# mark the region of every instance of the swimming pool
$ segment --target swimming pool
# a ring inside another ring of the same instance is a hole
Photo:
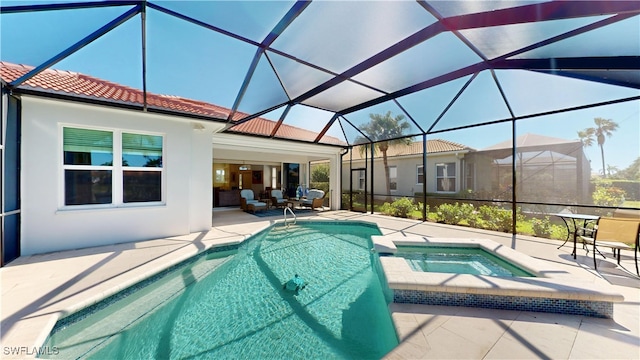
[[[357,358],[381,358],[399,343],[387,307],[390,298],[385,298],[377,254],[372,254],[370,235],[380,235],[378,227],[363,223],[299,221],[297,225],[287,228],[277,225],[244,242],[236,249],[223,252],[210,251],[174,269],[147,285],[119,298],[59,321],[45,345],[60,348],[59,357],[68,358],[260,358],[313,358],[334,359]],[[282,289],[284,284],[296,274],[309,284],[296,294]]]
[[[394,256],[404,258],[414,271],[462,274],[481,275],[507,277],[532,277],[534,275],[519,267],[480,248],[462,247],[428,246],[398,246],[397,251]]]

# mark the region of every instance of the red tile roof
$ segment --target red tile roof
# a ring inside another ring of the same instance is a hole
[[[445,152],[466,151],[474,151],[474,149],[451,141],[440,139],[427,140],[427,153],[430,154]],[[423,141],[416,141],[418,142],[413,142],[407,145],[399,144],[390,145],[386,156],[392,157],[399,156],[422,155],[423,149]],[[356,149],[353,153],[353,160],[363,159],[365,156]],[[375,158],[382,157],[381,151],[376,151]]]
[[[130,105],[144,106],[143,91],[76,72],[51,69],[46,69],[23,83],[19,88],[29,88],[41,92],[55,93],[84,98],[90,98]],[[204,116],[222,120],[226,120],[230,113],[230,109],[206,102],[175,96],[154,94],[147,91],[147,101],[148,107]],[[233,132],[269,136],[277,122],[262,118],[256,118],[232,128]],[[33,70],[32,66],[14,64],[7,62],[0,62],[0,78],[8,84]],[[282,138],[312,141],[317,137],[317,133],[288,125],[282,124],[276,136]],[[343,140],[326,136],[319,142],[337,145],[347,145]],[[248,115],[237,113],[232,117],[235,121]]]

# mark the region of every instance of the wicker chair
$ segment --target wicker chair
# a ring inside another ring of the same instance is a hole
[[[287,199],[283,197],[283,194],[281,190],[271,190],[271,198],[272,206],[276,207],[286,207],[287,205]]]
[[[323,207],[324,199],[325,194],[323,190],[311,189],[307,194],[306,198],[300,200],[300,206],[310,207],[312,209]]]
[[[253,191],[250,189],[243,189],[241,192],[241,208],[242,210],[255,213],[255,211],[260,210],[264,210],[267,208],[267,204],[263,202],[256,200]]]

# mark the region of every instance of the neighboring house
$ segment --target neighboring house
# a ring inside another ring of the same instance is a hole
[[[141,111],[144,103],[142,91],[77,73],[48,69],[31,78],[10,94],[2,93],[2,112],[6,141],[4,149],[3,178],[6,195],[1,199],[4,209],[2,258],[4,262],[23,255],[181,235],[210,230],[212,222],[212,165],[217,156],[234,161],[246,160],[261,164],[300,163],[321,160],[329,161],[335,169],[330,185],[339,188],[339,164],[342,147],[337,139],[324,137],[321,144],[285,141],[268,137],[276,127],[287,136],[306,139],[318,136],[305,130],[259,118],[245,122],[232,134],[219,134],[226,127],[230,110],[211,104],[177,97],[147,93],[148,111]],[[11,82],[30,71],[32,67],[0,62],[0,73],[3,83]]]
[[[480,150],[476,150],[467,146],[440,139],[427,140],[427,167],[426,176],[423,170],[423,142],[414,142],[409,145],[391,145],[388,151],[391,197],[413,196],[423,192],[423,180],[427,182],[426,193],[437,194],[448,194],[469,191],[465,196],[481,199],[511,200],[512,196],[513,152],[511,139]],[[589,203],[590,165],[580,141],[562,139],[535,134],[525,134],[516,138],[516,160],[517,196],[519,202],[538,202]],[[356,191],[363,191],[367,183],[367,192],[371,192],[370,179],[370,158],[365,162],[365,154],[355,150],[343,157],[343,185],[346,190],[351,179],[351,190]],[[378,150],[374,156],[374,180],[373,191],[377,199],[384,199],[386,195],[386,186],[382,155]],[[351,155],[351,167],[349,161]]]
[[[491,194],[492,198],[511,199],[512,170],[515,166],[517,198],[521,202],[531,202],[590,203],[590,163],[584,152],[583,144],[578,140],[570,140],[528,133],[517,137],[515,141],[515,150],[511,139],[496,144],[467,155],[467,162],[476,164],[476,168],[483,173],[478,172],[476,190]],[[516,158],[515,165],[513,159],[514,151]]]
[[[425,174],[423,166],[423,141],[415,142],[408,145],[391,145],[387,153],[389,167],[391,196],[413,196],[417,193],[423,193],[423,183],[426,179],[426,188],[428,193],[454,193],[473,186],[473,175],[466,175],[470,170],[473,174],[473,169],[465,168],[464,158],[466,154],[474,150],[469,147],[449,141],[440,139],[429,139],[427,143],[427,169]],[[370,154],[364,154],[355,149],[343,157],[343,188],[347,187],[351,180],[352,191],[360,191],[365,189],[365,176],[366,180],[367,191],[371,192],[370,171]],[[385,198],[386,192],[385,173],[383,167],[383,160],[381,152],[376,150],[374,157],[374,172],[373,191],[377,198]]]

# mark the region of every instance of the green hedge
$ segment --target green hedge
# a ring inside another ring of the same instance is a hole
[[[310,184],[309,188],[312,189],[316,189],[323,190],[327,195],[329,192],[329,182],[315,182],[311,181]]]
[[[640,201],[640,181],[626,180],[618,180],[614,179],[612,180],[602,180],[594,181],[592,184],[594,188],[599,185],[610,184],[611,187],[619,188],[625,192],[625,199],[632,201]]]

